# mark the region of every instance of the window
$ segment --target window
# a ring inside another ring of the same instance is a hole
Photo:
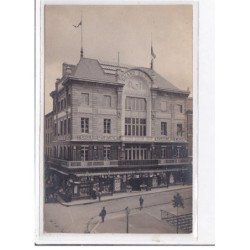
[[[56,137],[57,133],[57,123],[55,123],[54,126],[54,134]]]
[[[63,121],[60,121],[60,135],[64,134],[63,133]]]
[[[81,146],[80,157],[81,157],[81,161],[87,161],[89,158],[89,151],[88,146]]]
[[[161,122],[161,135],[167,135],[167,123],[165,122]]]
[[[143,98],[127,97],[126,96],[125,105],[126,110],[141,111],[145,111],[146,109],[146,100]]]
[[[81,129],[82,133],[89,133],[89,118],[81,118]]]
[[[178,108],[178,112],[182,113],[183,111],[183,106],[179,104],[177,106]]]
[[[106,133],[110,134],[111,132],[111,119],[104,119],[104,133]]]
[[[87,93],[83,93],[81,94],[82,96],[82,102],[84,106],[89,106],[89,94]]]
[[[62,111],[64,107],[63,104],[64,106],[64,101],[62,99],[61,101],[61,109]]]
[[[67,120],[64,120],[64,135],[67,134]]]
[[[72,105],[71,104],[71,96],[72,95],[68,94],[68,101],[67,99],[68,103],[68,106]]]
[[[104,156],[104,160],[110,160],[110,146],[104,146],[104,151],[103,152]]]
[[[161,104],[161,110],[163,111],[167,111],[167,102],[166,101],[162,101]]]
[[[193,126],[194,125],[190,124],[188,125],[189,131],[189,133],[192,134]]]
[[[111,107],[111,96],[108,95],[104,95],[104,107]]]
[[[72,119],[68,118],[68,134],[72,133],[71,132],[71,120]]]
[[[142,148],[139,146],[133,146],[135,147],[130,147],[125,149],[125,160],[142,160],[147,159],[147,150],[146,148]]]
[[[146,136],[146,119],[132,118],[125,118],[125,135],[128,136]]]
[[[161,158],[163,159],[167,158],[167,150],[166,146],[162,146],[161,149]]]
[[[182,124],[177,124],[177,136],[182,136],[183,131],[182,128]]]
[[[60,102],[58,102],[57,105],[57,112],[60,112]]]

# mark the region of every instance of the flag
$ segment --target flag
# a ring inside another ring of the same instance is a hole
[[[82,21],[80,21],[78,25],[72,25],[76,28],[77,28],[82,25]]]
[[[156,56],[153,50],[153,47],[151,45],[151,55],[154,60],[156,57]]]

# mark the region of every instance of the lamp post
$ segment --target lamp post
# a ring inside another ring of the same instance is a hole
[[[129,215],[130,211],[129,207],[127,207],[125,208],[126,216],[126,233],[129,233]]]

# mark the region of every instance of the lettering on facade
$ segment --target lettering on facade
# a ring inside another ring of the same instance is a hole
[[[149,86],[151,86],[151,81],[149,77],[144,73],[138,70],[131,70],[127,72],[122,76],[122,80],[124,81],[125,85],[125,92],[130,95],[143,97],[144,96],[149,96],[150,94]]]
[[[95,140],[100,141],[105,140],[103,141],[108,141],[112,140],[113,141],[118,139],[117,136],[100,136],[84,135],[77,135],[76,138],[76,140],[80,140],[84,141],[87,140],[85,141],[90,140]]]
[[[170,141],[170,138],[168,137],[155,137],[155,140],[158,141]]]

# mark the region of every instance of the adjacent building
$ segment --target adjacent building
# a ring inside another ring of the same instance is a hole
[[[192,183],[192,156],[189,152],[188,141],[188,101],[189,91],[180,90],[151,68],[129,66],[103,62],[94,59],[84,58],[81,50],[81,56],[77,65],[62,63],[62,77],[57,79],[54,90],[50,95],[53,100],[53,111],[45,116],[45,162],[47,173],[46,178],[66,200],[95,197],[99,191],[103,195],[109,195],[115,192],[127,192],[133,190],[148,190],[152,188],[179,184]]]

